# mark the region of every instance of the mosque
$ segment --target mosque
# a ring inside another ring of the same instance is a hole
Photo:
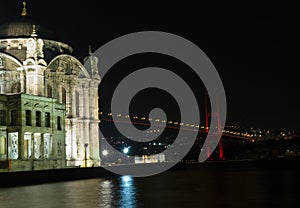
[[[18,21],[10,22],[0,26],[0,172],[51,169],[78,166],[82,167],[91,166],[100,166],[99,147],[98,88],[101,79],[98,73],[98,60],[89,50],[89,56],[80,61],[72,55],[72,48],[67,44],[52,39],[42,27],[31,22],[28,16],[25,2],[24,1],[21,16]]]

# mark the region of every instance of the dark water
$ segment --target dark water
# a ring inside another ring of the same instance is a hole
[[[0,189],[0,208],[8,207],[52,208],[67,208],[122,207],[126,208],[135,207],[231,207],[300,207],[300,169],[266,169],[262,168],[258,169],[227,169],[223,168],[209,169],[201,169],[191,169],[165,172],[159,175],[143,178],[134,178],[127,176],[108,178],[94,179],[38,185]]]

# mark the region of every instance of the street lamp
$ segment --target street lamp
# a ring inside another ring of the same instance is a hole
[[[108,155],[108,151],[107,150],[103,150],[102,153],[105,157],[106,156]]]
[[[87,151],[88,143],[86,143],[84,144],[85,152],[85,167],[87,167]]]

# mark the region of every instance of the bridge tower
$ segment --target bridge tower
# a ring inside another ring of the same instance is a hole
[[[206,93],[205,100],[205,121],[205,132],[208,133],[209,131],[209,127],[210,121],[214,116],[217,120],[217,130],[219,134],[222,134],[222,131],[220,118],[219,109],[219,105],[217,97],[216,98],[216,112],[212,113],[212,112],[208,110],[208,104],[209,98],[207,94]],[[224,160],[224,151],[223,149],[222,136],[219,141],[219,158],[220,160]],[[210,157],[212,153],[208,144],[207,149],[207,158],[211,158]]]

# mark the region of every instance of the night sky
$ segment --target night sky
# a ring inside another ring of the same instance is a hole
[[[117,1],[87,0],[83,1],[29,0],[28,5],[28,12],[32,20],[54,32],[58,40],[64,41],[73,47],[75,56],[80,60],[87,55],[88,44],[91,44],[94,50],[111,40],[117,37],[133,32],[149,30],[165,31],[179,35],[188,39],[200,47],[210,58],[216,67],[224,84],[228,103],[228,113],[227,124],[234,124],[265,128],[286,129],[300,130],[300,121],[299,76],[297,72],[299,68],[299,35],[297,31],[299,26],[296,15],[298,11],[295,5],[263,3],[259,1],[250,0],[194,1],[198,4],[187,1]],[[19,18],[22,7],[21,1],[13,0],[1,1],[0,14],[0,25]]]

